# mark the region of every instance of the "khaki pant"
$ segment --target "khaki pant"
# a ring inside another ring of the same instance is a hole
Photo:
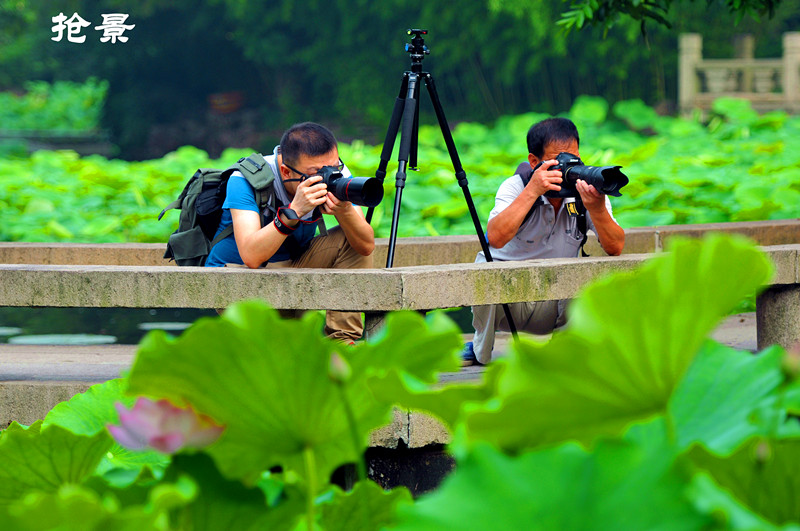
[[[373,267],[373,260],[372,255],[362,256],[353,249],[347,240],[343,231],[339,226],[328,230],[326,235],[315,236],[312,240],[310,246],[298,259],[267,263],[265,268],[322,268],[345,269],[360,269]],[[329,311],[326,314],[325,334],[330,338],[347,342],[354,341],[361,338],[363,331],[363,324],[360,312]],[[280,312],[285,317],[295,317],[302,315],[302,311],[289,310]]]
[[[541,335],[548,334],[565,325],[566,321],[565,308],[568,300],[554,300],[549,301],[509,304],[509,309],[515,325],[518,331]],[[474,335],[473,342],[473,348],[476,358],[481,364],[490,363],[495,339],[496,330],[511,331],[508,323],[502,305],[472,306]]]

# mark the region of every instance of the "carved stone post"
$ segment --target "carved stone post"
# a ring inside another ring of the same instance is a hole
[[[789,112],[795,112],[800,111],[800,32],[788,32],[783,35],[783,77],[782,82],[785,101],[785,110]]]
[[[749,65],[754,58],[754,37],[749,34],[739,34],[734,36],[733,43],[734,44],[735,58],[745,60]],[[754,92],[753,77],[753,70],[749,66],[743,69],[743,76],[741,80],[741,85],[738,89],[738,92]]]
[[[696,68],[702,59],[702,38],[700,34],[691,33],[679,35],[679,70],[678,74],[679,108],[681,113],[690,113],[694,105],[694,99],[698,92],[698,81]]]

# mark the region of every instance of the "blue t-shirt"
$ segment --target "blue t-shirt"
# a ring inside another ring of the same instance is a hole
[[[233,223],[230,209],[248,210],[258,212],[254,189],[241,174],[233,173],[229,179],[227,185],[226,199],[223,203],[221,221],[215,237]],[[290,235],[273,256],[269,258],[267,262],[275,262],[293,259],[303,250],[307,248],[315,234],[317,226],[316,222],[306,221],[301,221],[300,226]],[[233,232],[212,248],[206,260],[206,267],[221,267],[227,264],[243,264]]]

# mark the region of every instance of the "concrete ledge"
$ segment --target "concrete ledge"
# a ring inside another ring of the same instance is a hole
[[[640,254],[612,257],[536,260],[517,262],[472,263],[362,270],[291,269],[275,270],[236,268],[203,268],[168,266],[157,267],[0,264],[0,306],[45,307],[223,308],[236,301],[249,298],[261,298],[277,309],[324,309],[375,312],[384,312],[403,309],[420,310],[478,305],[573,298],[584,285],[611,272],[634,269],[651,255]],[[799,282],[800,245],[782,245],[762,248],[776,264],[776,275],[773,284],[795,284]]]
[[[381,312],[403,309],[421,310],[496,303],[559,299],[574,296],[579,288],[595,278],[613,271],[631,269],[646,259],[647,254],[618,257],[463,264],[363,270],[292,269],[275,270],[231,268],[41,265],[0,264],[0,306],[47,307],[223,308],[241,299],[262,298],[276,309],[324,309]]]
[[[76,394],[81,393],[97,382],[77,381],[8,381],[0,383],[0,429],[7,427],[13,420],[25,425],[29,425],[45,416],[47,412],[59,403],[68,400]]]
[[[169,261],[163,259],[165,244],[92,244],[0,242],[0,263],[32,264],[146,266],[171,265]],[[766,221],[664,226],[631,228],[626,230],[625,254],[651,253],[662,249],[675,236],[698,237],[710,231],[742,234],[755,240],[758,244],[767,246],[800,243],[800,220],[771,220]],[[480,247],[476,234],[468,235],[431,237],[399,238],[396,244],[394,266],[399,267],[473,262]],[[376,240],[376,249],[374,255],[375,265],[379,267],[385,265],[389,239],[384,238]],[[604,256],[595,238],[591,236],[587,242],[587,252],[593,256]]]

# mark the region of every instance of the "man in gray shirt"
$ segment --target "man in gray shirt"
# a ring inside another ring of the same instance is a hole
[[[496,195],[495,205],[489,216],[487,227],[487,237],[493,259],[500,261],[577,257],[585,236],[579,228],[577,212],[574,207],[575,197],[545,197],[545,192],[561,190],[562,173],[550,167],[557,165],[556,156],[564,151],[579,157],[579,134],[573,122],[565,118],[550,118],[533,125],[527,133],[528,163],[535,169],[526,185],[520,175],[515,175],[503,182]],[[610,255],[620,255],[624,246],[625,233],[613,217],[611,205],[606,195],[579,179],[575,187],[586,210],[586,227],[595,233],[603,250]],[[473,306],[473,325],[475,332],[473,342],[467,344],[462,354],[462,365],[483,364],[490,362],[496,330],[510,330],[501,305]],[[565,312],[566,300],[509,304],[516,329],[536,334],[547,334],[566,323]],[[486,262],[481,251],[476,258],[476,263]]]

